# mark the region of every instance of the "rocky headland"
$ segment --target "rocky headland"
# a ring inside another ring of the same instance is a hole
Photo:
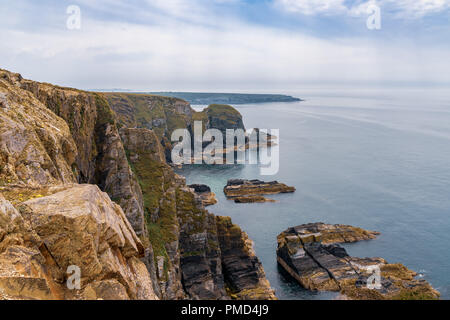
[[[262,195],[271,195],[283,193],[292,193],[296,191],[295,187],[291,187],[284,184],[276,181],[270,182],[266,182],[258,180],[253,180],[233,179],[228,181],[226,186],[224,188],[224,192],[227,198],[234,200],[238,203],[273,202],[273,200],[267,199]]]
[[[141,95],[121,94],[108,95],[55,86],[24,79],[18,74],[0,69],[0,299],[191,299],[273,298],[258,259],[251,251],[245,233],[231,223],[224,224],[213,214],[207,211],[199,197],[186,183],[184,178],[176,174],[167,162],[167,153],[171,146],[167,138],[172,129],[189,127],[194,113],[189,104],[183,100],[153,96],[142,99]],[[71,278],[71,267],[80,268],[80,288],[70,289],[66,284]],[[245,281],[239,282],[231,272],[230,261],[240,266]]]
[[[192,137],[194,136],[194,123],[199,120],[202,124],[202,129],[203,133],[209,129],[217,129],[222,132],[224,143],[224,147],[221,152],[224,157],[229,153],[249,149],[256,149],[262,147],[269,147],[273,145],[275,137],[269,134],[259,135],[260,130],[256,129],[247,134],[242,116],[236,109],[229,105],[217,104],[210,105],[201,112],[197,112],[191,108],[189,103],[181,99],[169,97],[165,97],[149,94],[117,93],[103,93],[104,96],[115,113],[118,127],[145,129],[151,130],[157,135],[164,150],[166,160],[170,165],[172,146],[171,137],[173,132],[177,129],[186,128]],[[226,129],[242,130],[245,134],[245,145],[241,146],[236,143],[231,150],[226,148]],[[204,142],[203,149],[210,143]],[[195,162],[197,159],[193,156],[191,161]],[[253,139],[253,135],[257,134]]]
[[[313,223],[290,228],[278,236],[277,260],[280,266],[294,279],[307,289],[317,291],[332,291],[341,292],[341,299],[374,300],[439,299],[439,294],[427,281],[416,279],[417,274],[400,264],[391,264],[381,258],[363,258],[351,257],[339,243],[350,243],[359,241],[375,239],[379,233],[345,225],[330,225],[322,223]],[[379,270],[380,280],[378,284],[371,281],[375,273]]]

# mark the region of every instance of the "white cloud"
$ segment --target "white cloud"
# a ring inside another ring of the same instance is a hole
[[[380,2],[387,7],[391,7],[398,12],[401,17],[422,17],[426,15],[441,12],[450,8],[450,2],[447,0],[384,0]]]
[[[372,41],[366,38],[321,39],[294,29],[286,30],[250,24],[222,14],[202,5],[204,0],[188,0],[198,10],[183,12],[162,2],[152,2],[159,10],[143,10],[125,2],[115,1],[114,8],[109,5],[110,1],[98,0],[94,5],[100,10],[110,9],[113,13],[129,11],[126,16],[139,15],[140,20],[148,20],[149,24],[98,20],[88,14],[83,14],[82,29],[78,31],[67,30],[63,20],[60,28],[48,30],[20,30],[5,23],[0,30],[0,39],[9,39],[0,44],[0,60],[3,68],[22,73],[28,78],[82,88],[126,88],[140,90],[243,90],[287,88],[303,83],[324,83],[409,81],[450,82],[449,48],[445,43],[439,46],[421,45],[420,39],[391,41],[380,39]],[[188,4],[187,0],[176,0]]]
[[[366,9],[370,3],[375,3],[388,12],[394,12],[397,17],[408,18],[418,18],[430,14],[437,13],[450,9],[450,4],[448,0],[360,0],[356,0],[351,3],[345,0],[274,0],[276,5],[286,11],[298,13],[306,15],[318,15],[322,14],[333,15],[339,15],[346,14],[355,16],[366,14]]]
[[[325,14],[337,14],[342,13],[347,11],[347,8],[344,4],[345,0],[275,0],[275,3],[284,9],[290,12],[296,12],[301,13],[306,15]]]

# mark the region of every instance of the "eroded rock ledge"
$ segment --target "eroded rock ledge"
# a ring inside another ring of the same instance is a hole
[[[386,299],[439,299],[439,294],[430,284],[423,280],[415,280],[416,273],[399,264],[390,264],[381,258],[363,258],[351,257],[339,243],[347,243],[373,239],[380,233],[343,225],[329,225],[322,223],[314,223],[299,226],[286,230],[278,236],[277,260],[281,267],[285,270],[306,289],[321,291],[339,291],[346,299],[375,299],[379,300]],[[379,288],[369,289],[367,285],[377,268],[380,272],[381,279]]]
[[[284,184],[276,181],[270,182],[266,182],[258,180],[251,180],[233,179],[228,181],[226,186],[224,188],[224,192],[228,199],[232,199],[253,196],[270,195],[284,193],[292,193],[296,191],[295,187],[291,187]],[[256,198],[253,199],[257,200]]]

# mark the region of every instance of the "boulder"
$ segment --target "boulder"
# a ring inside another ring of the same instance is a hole
[[[20,205],[18,211],[7,201],[0,199],[0,292],[3,292],[4,298],[25,299],[140,299],[148,300],[157,299],[153,291],[152,281],[145,265],[140,259],[144,254],[144,249],[121,208],[96,186],[90,185],[75,185],[68,189],[45,197],[29,200]],[[74,266],[80,269],[81,289],[71,290],[64,284],[69,276],[68,269]]]

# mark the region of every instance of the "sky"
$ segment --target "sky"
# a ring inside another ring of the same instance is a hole
[[[251,92],[270,91],[275,93],[294,90],[305,85],[450,86],[450,0],[157,0],[13,0],[0,0],[0,68],[21,73],[25,78],[84,89],[126,89],[136,91],[218,91]]]

